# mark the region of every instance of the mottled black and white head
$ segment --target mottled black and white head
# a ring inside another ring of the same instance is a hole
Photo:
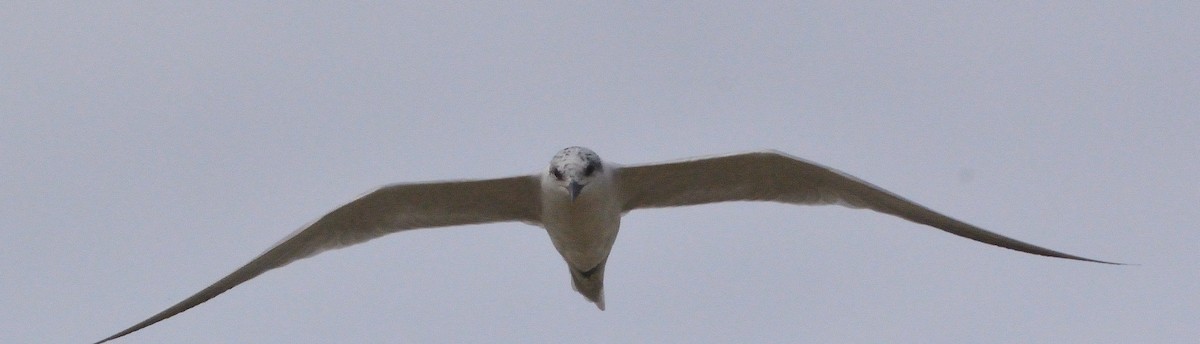
[[[548,178],[568,192],[572,200],[578,198],[584,187],[593,182],[596,178],[604,173],[604,167],[598,155],[589,149],[575,146],[566,148],[560,151],[553,157],[547,174]]]

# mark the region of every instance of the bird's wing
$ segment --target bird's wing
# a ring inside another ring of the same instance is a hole
[[[324,251],[361,243],[387,234],[410,229],[504,221],[520,221],[540,225],[539,179],[534,175],[499,179],[390,185],[367,194],[330,212],[311,224],[293,233],[242,267],[190,297],[147,319],[97,343],[101,343],[126,335],[189,309],[265,272]]]
[[[956,235],[1001,247],[1038,255],[1103,263],[1116,264],[1063,253],[1030,244],[994,233],[944,215],[842,172],[779,152],[764,151],[758,152],[699,158],[682,161],[621,167],[615,171],[616,182],[625,212],[641,208],[669,207],[729,201],[770,201],[808,205],[837,204],[855,208],[866,208],[937,228]]]

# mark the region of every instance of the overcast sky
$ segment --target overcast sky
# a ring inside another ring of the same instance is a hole
[[[1115,266],[1041,257],[993,247],[870,211],[757,203],[735,203],[633,212],[626,216],[606,273],[607,311],[601,312],[571,289],[568,271],[543,230],[515,222],[407,232],[306,259],[256,278],[194,309],[121,339],[115,343],[687,342],[1194,342],[1200,313],[1200,20],[1197,3],[1081,2],[1018,5],[850,5],[637,3],[459,5],[437,2],[395,5],[191,4],[104,1],[0,5],[0,343],[83,343],[98,340],[154,314],[214,282],[296,229],[361,193],[395,182],[494,177],[541,172],[558,149],[573,145],[589,146],[609,162],[634,163],[770,148],[833,166],[956,218],[1032,243],[1091,258],[1140,264]]]

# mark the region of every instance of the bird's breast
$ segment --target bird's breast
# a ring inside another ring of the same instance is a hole
[[[581,197],[573,201],[569,199],[552,200],[543,205],[543,224],[556,248],[568,263],[579,269],[587,270],[605,260],[610,252],[620,226],[620,208],[599,199]]]

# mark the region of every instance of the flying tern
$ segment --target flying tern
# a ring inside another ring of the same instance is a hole
[[[324,251],[349,246],[396,232],[424,228],[509,221],[518,221],[545,228],[552,242],[565,261],[575,290],[603,311],[605,307],[603,283],[606,262],[616,238],[622,215],[636,209],[670,207],[732,201],[767,201],[806,205],[837,204],[854,208],[864,208],[906,219],[980,242],[1037,255],[1101,263],[1116,264],[1059,252],[1013,239],[952,218],[837,170],[773,150],[687,159],[677,161],[626,166],[602,161],[596,153],[584,147],[567,147],[553,157],[548,168],[537,174],[494,179],[391,184],[357,198],[298,230],[240,268],[188,298],[136,324],[96,343],[117,339],[189,309],[263,273]]]

